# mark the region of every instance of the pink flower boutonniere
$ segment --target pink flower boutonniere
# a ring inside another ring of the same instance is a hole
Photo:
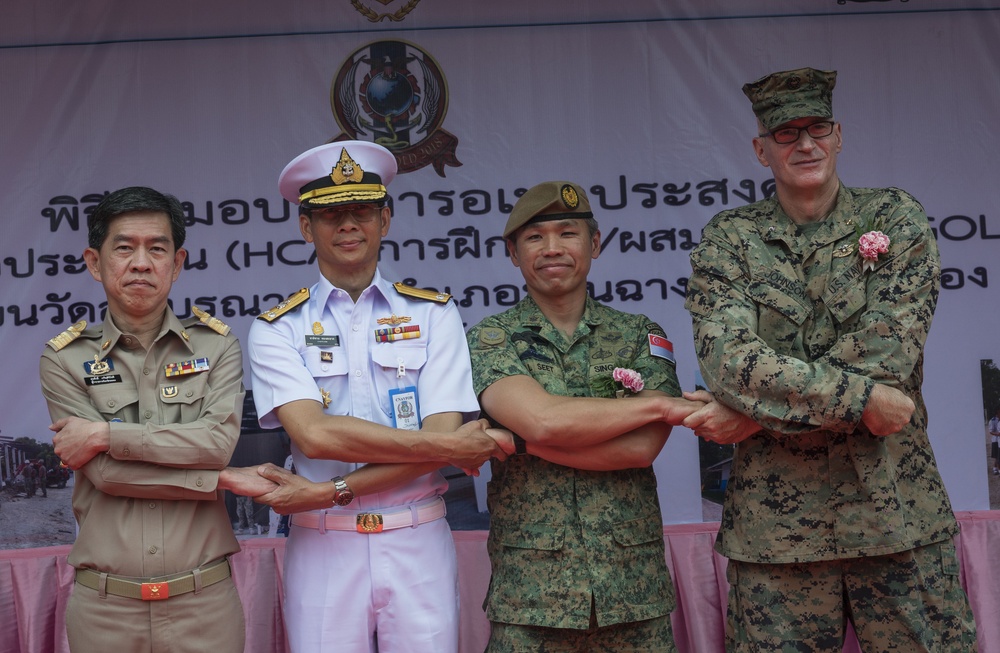
[[[631,369],[618,367],[614,369],[612,375],[612,379],[621,385],[621,389],[616,390],[616,396],[620,397],[638,393],[642,391],[645,386],[640,373]]]
[[[591,388],[595,397],[616,398],[626,397],[641,392],[645,385],[640,373],[632,369],[615,367],[612,372],[611,376],[603,376],[592,379]]]
[[[856,226],[856,232],[858,236],[858,251],[862,259],[863,271],[874,270],[879,255],[887,253],[891,242],[889,237],[882,230],[884,226],[884,218],[871,218]]]
[[[859,239],[859,252],[863,260],[863,270],[873,270],[880,254],[887,253],[890,243],[890,238],[881,231],[873,230],[863,234]]]

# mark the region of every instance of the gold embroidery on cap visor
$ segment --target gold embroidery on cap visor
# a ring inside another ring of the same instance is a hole
[[[385,186],[380,184],[353,184],[348,187],[328,187],[311,190],[299,196],[300,203],[308,202],[311,206],[337,203],[346,203],[355,202],[362,203],[383,200],[387,194]]]

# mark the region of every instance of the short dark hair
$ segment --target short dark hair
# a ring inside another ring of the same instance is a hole
[[[162,213],[168,216],[171,226],[172,237],[175,250],[179,250],[183,246],[186,235],[183,210],[180,201],[172,195],[161,193],[149,187],[135,186],[120,189],[105,196],[89,216],[87,221],[88,233],[88,244],[91,248],[100,249],[107,237],[110,223],[114,218],[128,213],[147,212]]]

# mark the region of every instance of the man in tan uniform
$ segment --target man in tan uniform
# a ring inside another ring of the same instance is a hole
[[[243,611],[232,580],[227,556],[240,550],[221,497],[223,488],[250,495],[267,492],[273,485],[263,479],[226,468],[239,436],[243,396],[241,348],[227,326],[199,309],[196,317],[180,321],[167,305],[168,294],[185,261],[183,213],[177,198],[143,187],[129,187],[107,195],[88,219],[89,246],[83,254],[90,273],[103,285],[107,298],[107,320],[90,328],[82,321],[50,340],[40,360],[40,380],[53,422],[55,452],[77,473],[72,501],[80,532],[68,558],[76,570],[76,583],[67,607],[66,626],[72,652],[185,650],[242,653],[244,645]]]

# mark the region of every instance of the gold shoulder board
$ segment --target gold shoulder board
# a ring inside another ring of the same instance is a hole
[[[309,299],[310,293],[307,288],[301,288],[300,290],[292,294],[286,299],[274,307],[262,313],[257,319],[261,319],[270,322],[272,322],[284,314],[295,308]]]
[[[218,319],[196,306],[192,306],[192,313],[199,318],[200,322],[204,324],[224,337],[230,333],[230,327]]]
[[[432,290],[424,289],[406,285],[401,282],[396,282],[393,285],[397,292],[402,295],[423,300],[434,301],[440,303],[447,303],[451,298],[451,294],[439,292]]]
[[[74,324],[64,331],[48,341],[47,345],[51,347],[54,351],[59,351],[79,337],[87,325],[86,321],[82,320]]]

